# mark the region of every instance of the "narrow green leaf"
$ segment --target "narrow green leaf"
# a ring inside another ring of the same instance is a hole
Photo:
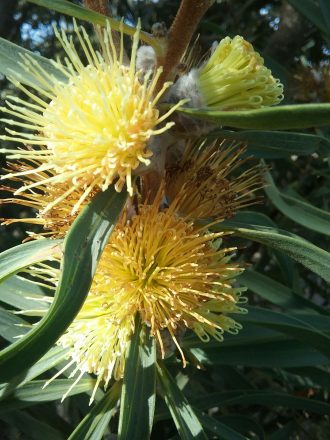
[[[118,435],[118,440],[131,439],[135,438],[143,440],[150,438],[153,422],[156,394],[156,350],[155,339],[150,335],[150,331],[146,326],[141,324],[141,320],[138,316],[136,319],[135,331],[129,345],[126,357],[124,378],[121,397],[121,404]]]
[[[274,249],[282,252],[299,262],[309,269],[321,276],[321,277],[330,283],[330,253],[316,246],[302,238],[296,235],[280,229],[270,228],[250,225],[252,226],[246,229],[245,224],[233,221],[226,221],[213,228],[219,230],[228,229],[234,231],[236,235],[245,238],[261,243]]]
[[[296,421],[290,421],[281,428],[274,432],[270,435],[268,440],[287,440],[292,437],[299,427]]]
[[[114,408],[119,398],[121,385],[118,381],[112,387],[84,418],[72,433],[68,439],[69,440],[102,440],[111,418],[112,417]]]
[[[226,126],[249,129],[272,130],[280,130],[300,128],[318,127],[330,124],[330,104],[302,104],[298,105],[286,105],[274,107],[270,107],[254,110],[232,111],[219,111],[204,109],[193,109],[181,107],[177,111],[199,119],[212,121],[220,124]]]
[[[136,30],[134,27],[133,27],[115,20],[108,16],[106,16],[94,11],[65,0],[28,0],[29,2],[46,8],[52,10],[83,20],[90,22],[94,24],[104,26],[108,22],[110,23],[112,30],[119,31],[122,29],[125,34],[133,36]],[[157,40],[151,35],[145,32],[140,32],[140,39],[155,48],[158,47]]]
[[[192,405],[200,410],[204,410],[219,406],[223,407],[235,405],[247,405],[270,406],[273,410],[277,407],[280,407],[298,409],[319,414],[330,415],[330,404],[318,400],[299,397],[285,393],[269,391],[261,391],[253,390],[253,391],[242,389],[244,390],[240,390],[210,393],[193,398],[191,400]],[[169,415],[167,410],[163,408],[156,409],[155,420],[159,421],[168,419]]]
[[[61,251],[60,245],[63,241],[57,240],[44,239],[42,240],[37,240],[13,247],[5,251],[0,254],[0,281],[3,281],[10,276],[18,272],[24,268],[38,262],[52,259],[52,257],[58,255]]]
[[[16,315],[12,312],[2,308],[0,308],[0,336],[6,340],[10,342],[15,342],[16,338],[25,334],[31,329],[31,324],[24,320],[20,317]]]
[[[309,325],[310,327],[315,328],[324,333],[329,334],[330,334],[330,330],[329,321],[330,317],[325,315],[313,314],[299,313],[299,315],[297,314],[292,314],[293,317],[296,317],[300,319]],[[253,313],[255,313],[255,310],[253,310]]]
[[[236,140],[242,142],[247,143],[247,150],[248,154],[253,154],[255,157],[268,159],[289,158],[293,155],[301,156],[310,155],[315,152],[319,152],[325,155],[329,153],[330,149],[330,141],[324,137],[316,135],[290,132],[276,131],[256,131],[252,130],[242,131],[233,131],[217,129],[210,133],[209,138],[220,138]]]
[[[22,375],[21,379],[24,379],[19,383],[19,387],[32,380],[39,376],[50,369],[55,367],[63,361],[65,360],[68,354],[68,350],[58,346],[54,346],[44,356]],[[18,375],[15,380],[20,379]]]
[[[243,224],[247,227],[251,227],[251,225],[257,225],[269,227],[277,229],[277,226],[275,222],[265,215],[261,213],[253,211],[239,211],[232,220]],[[282,273],[284,280],[287,285],[292,286],[294,282],[294,277],[296,270],[296,264],[294,260],[281,251],[273,250],[274,255],[278,263]]]
[[[314,384],[315,384],[319,385],[322,389],[329,390],[330,388],[330,373],[320,368],[314,367],[298,367],[294,368],[287,368],[287,372],[288,371],[293,374],[299,375],[301,377],[306,377],[312,380]]]
[[[205,367],[209,366],[228,365],[243,365],[247,367],[266,368],[288,368],[316,366],[322,365],[329,366],[329,358],[303,343],[296,340],[287,340],[267,342],[261,343],[257,341],[238,345],[227,346],[225,340],[223,344],[219,343],[217,348],[209,348],[209,344],[205,344],[199,348],[193,348],[191,351],[195,359]]]
[[[208,439],[197,416],[185,397],[176,384],[174,380],[163,364],[161,364],[156,366],[159,380],[166,403],[170,411],[180,436],[182,440],[201,439]]]
[[[321,10],[319,6],[312,0],[304,0],[303,2],[298,0],[288,0],[291,5],[299,12],[303,15],[311,22],[321,31],[330,36],[330,29],[327,25],[325,21]]]
[[[45,90],[45,84],[40,82],[30,73],[24,68],[22,63],[24,56],[28,55],[32,58],[51,76],[54,76],[58,81],[67,82],[67,79],[63,73],[56,68],[52,61],[25,49],[0,37],[0,73],[8,77],[14,77],[21,83],[35,87],[41,87]]]
[[[327,26],[328,30],[328,34],[330,35],[330,4],[328,0],[319,0],[320,7],[323,14],[324,20]]]
[[[11,276],[11,277],[0,283],[0,301],[10,305],[20,310],[35,309],[44,312],[50,307],[50,301],[43,301],[41,297],[45,297],[50,292],[45,289],[44,290],[38,285],[29,280],[19,276]]]
[[[6,381],[28,368],[35,362],[51,347],[70,324],[81,307],[88,293],[98,261],[111,233],[117,218],[123,207],[126,197],[125,191],[118,193],[111,186],[107,191],[99,193],[93,200],[82,212],[75,221],[65,240],[63,261],[60,278],[53,302],[48,313],[33,330],[29,332],[26,336],[5,349],[0,354],[0,376]]]
[[[215,406],[248,405],[264,405],[273,408],[280,406],[286,408],[291,408],[304,410],[321,414],[330,414],[330,404],[312,399],[298,397],[288,394],[279,392],[236,390],[238,391],[219,392],[207,394],[191,400],[195,406],[200,409],[204,409],[211,408]]]
[[[218,436],[222,440],[249,440],[249,437],[244,436],[239,433],[213,417],[208,416],[197,410],[196,413],[204,428],[208,431]]]
[[[222,378],[220,379],[231,389],[255,389],[255,386],[251,383],[250,379],[246,376],[244,372],[239,371],[236,367],[224,365],[219,365],[217,369],[218,376]],[[219,345],[221,351],[221,346],[219,343]]]
[[[265,434],[263,429],[261,425],[255,421],[255,419],[245,416],[238,414],[231,415],[230,413],[226,415],[222,415],[218,417],[219,421],[220,421],[233,429],[237,430],[241,433],[246,433],[250,438],[254,433],[254,437],[256,437],[256,440],[265,440]]]
[[[250,290],[265,299],[281,307],[290,309],[292,311],[318,312],[327,314],[329,311],[317,305],[293,291],[284,285],[262,274],[252,270],[248,270],[239,276],[240,282]]]
[[[271,203],[287,217],[307,228],[326,235],[330,236],[330,213],[327,212],[311,205],[294,197],[283,194],[278,190],[270,173],[266,172],[265,175],[265,183],[266,181],[265,191]]]
[[[42,421],[32,416],[26,412],[19,411],[15,411],[10,413],[0,415],[0,419],[4,421],[10,425],[14,426],[19,429],[26,439],[35,440],[41,440],[47,438],[47,440],[65,440],[65,435],[58,430],[49,425]]]
[[[248,313],[235,318],[241,322],[246,322],[277,330],[286,334],[290,337],[294,337],[312,346],[330,359],[330,337],[325,334],[322,330],[312,326],[312,324],[304,319],[304,315],[290,315],[287,313],[282,313],[269,310],[264,308],[248,306]],[[328,321],[328,327],[330,330],[330,317],[322,317]],[[316,320],[320,317],[316,316]]]
[[[17,389],[7,398],[2,398],[0,402],[0,413],[3,414],[13,410],[35,405],[42,403],[40,402],[52,401],[61,399],[75,381],[75,379],[56,379],[44,389],[41,388],[45,385],[45,380],[38,380],[32,381]],[[87,392],[92,390],[95,385],[95,379],[81,379],[70,391],[69,396]]]

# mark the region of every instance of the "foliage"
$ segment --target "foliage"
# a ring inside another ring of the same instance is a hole
[[[212,340],[204,344],[191,332],[185,332],[181,341],[188,363],[185,370],[175,353],[161,360],[148,328],[136,318],[135,332],[127,351],[124,378],[104,392],[98,387],[92,407],[87,404],[96,383],[95,377],[86,373],[76,386],[71,378],[56,378],[42,390],[43,383],[63,368],[68,350],[52,345],[74,318],[88,292],[97,263],[126,198],[124,193],[116,194],[112,187],[92,200],[74,222],[64,242],[45,239],[13,247],[23,239],[24,227],[11,225],[12,236],[3,226],[1,244],[4,251],[0,256],[0,331],[4,347],[0,355],[1,386],[0,425],[5,438],[94,439],[110,438],[110,433],[118,433],[118,439],[212,438],[228,440],[259,439],[329,439],[330,328],[329,291],[330,270],[329,237],[330,225],[329,206],[330,178],[328,161],[330,146],[330,105],[316,95],[313,103],[297,102],[296,87],[308,87],[308,83],[297,83],[302,61],[317,73],[328,54],[330,8],[325,1],[238,1],[235,7],[228,1],[215,2],[200,24],[201,44],[207,49],[211,40],[239,33],[264,50],[273,72],[287,85],[285,105],[257,110],[231,112],[182,108],[175,113],[179,125],[187,116],[198,124],[202,120],[214,127],[207,137],[246,142],[248,152],[267,165],[263,204],[240,212],[230,219],[212,226],[214,231],[233,231],[226,243],[241,248],[239,259],[250,264],[238,280],[248,288],[248,313],[234,318],[244,326],[238,335],[227,335],[224,341]],[[40,59],[39,51],[46,57],[41,60],[44,69],[55,75],[54,66],[46,59],[59,52],[49,23],[55,22],[70,27],[71,20],[65,14],[99,25],[104,19],[101,15],[66,1],[33,0],[29,3],[17,3],[16,15],[17,31],[13,39],[30,50],[33,58]],[[153,22],[165,20],[169,26],[180,2],[174,1],[153,2],[112,2],[113,16],[124,16],[127,23],[125,29],[130,35],[139,15],[142,19],[142,28],[148,30]],[[297,47],[287,54],[288,60],[276,59],[276,53],[271,54],[270,43],[281,30],[283,9],[289,3],[296,9],[297,21],[305,23],[308,35],[302,35]],[[53,294],[48,285],[33,283],[27,268],[41,260],[44,254],[51,256],[60,245],[64,250],[60,279],[51,308],[47,311]],[[20,68],[14,60],[23,49],[5,39],[0,39],[0,72],[4,74]],[[7,208],[2,217],[27,217],[26,208]],[[70,387],[69,397],[60,405],[59,400]],[[153,43],[152,35],[145,32],[145,42]],[[22,82],[32,83],[22,69]],[[2,80],[3,90],[12,87]],[[41,316],[41,325],[35,325]],[[63,373],[70,376],[70,369]]]

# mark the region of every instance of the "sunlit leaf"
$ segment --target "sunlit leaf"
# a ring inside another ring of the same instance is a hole
[[[57,400],[61,399],[75,381],[75,379],[56,379],[43,390],[42,389],[46,381],[42,380],[38,380],[32,381],[17,389],[6,398],[6,395],[2,396],[0,403],[0,413],[5,413],[11,410],[24,408],[30,406],[36,405],[42,402]],[[95,380],[91,379],[81,379],[70,391],[69,396],[86,392],[93,389],[95,385]]]
[[[180,436],[183,440],[198,439],[206,439],[207,437],[203,430],[202,426],[192,407],[190,405],[185,397],[163,364],[157,366],[158,377],[165,399],[167,405],[170,411]]]
[[[136,437],[137,438],[145,439],[149,438],[151,433],[155,406],[156,392],[156,352],[155,339],[150,335],[150,331],[146,326],[141,324],[141,320],[137,316],[135,332],[129,344],[127,353],[121,399],[121,407],[118,434],[118,439],[122,440]]]
[[[100,440],[104,438],[104,433],[107,428],[113,413],[114,408],[119,398],[121,386],[120,382],[116,382],[104,396],[88,413],[72,433],[68,439],[69,440]]]
[[[107,191],[99,193],[93,200],[82,212],[75,221],[65,240],[61,274],[54,300],[48,313],[26,336],[5,349],[0,354],[0,376],[6,381],[28,368],[42,356],[56,341],[69,325],[79,310],[89,290],[98,260],[107,241],[112,231],[113,227],[126,199],[125,191],[118,193],[111,187]]]
[[[307,202],[303,201],[291,196],[281,193],[276,186],[270,173],[265,173],[265,180],[266,182],[265,191],[271,203],[272,203],[287,217],[311,230],[330,236],[330,213],[313,206]]]
[[[255,157],[268,159],[289,158],[293,155],[302,156],[310,155],[315,152],[319,152],[324,155],[329,154],[330,148],[330,141],[323,136],[294,132],[250,130],[238,131],[234,131],[217,129],[210,133],[209,138],[218,137],[231,140],[236,140],[247,144],[247,154],[253,154]]]
[[[281,307],[288,308],[293,311],[313,311],[321,313],[329,313],[326,309],[313,303],[313,302],[296,293],[284,285],[254,270],[246,270],[240,277],[240,282],[251,290],[259,295],[263,298]]]
[[[220,111],[204,109],[193,109],[181,107],[177,111],[195,118],[218,123],[223,126],[249,129],[272,130],[279,130],[301,128],[317,127],[330,124],[330,104],[302,104],[300,105],[285,105],[274,107],[270,107],[254,110],[228,111]]]
[[[35,263],[51,259],[61,253],[61,240],[53,240],[45,239],[43,240],[37,240],[13,247],[5,251],[0,254],[0,282],[20,271],[22,269]]]
[[[123,32],[129,35],[134,35],[135,31],[135,28],[124,23],[122,24],[118,21],[108,16],[105,16],[99,13],[94,11],[75,4],[71,2],[64,0],[28,0],[29,2],[76,18],[90,22],[97,25],[106,25],[107,20],[110,24],[112,29],[118,31],[122,28]],[[149,34],[145,32],[140,32],[140,39],[146,43],[152,46],[157,47],[157,40]]]
[[[251,225],[251,227],[246,229],[245,224],[240,224],[234,221],[226,221],[219,225],[216,229],[229,229],[235,232],[236,235],[261,243],[272,248],[283,252],[302,264],[306,267],[319,275],[327,281],[330,281],[330,253],[316,246],[302,238],[294,234],[289,233],[284,230]]]
[[[6,76],[13,77],[13,76],[22,83],[32,86],[46,88],[45,84],[38,82],[37,78],[26,70],[23,66],[22,62],[25,55],[27,55],[36,61],[50,76],[54,76],[59,81],[65,82],[68,80],[63,73],[55,67],[51,60],[36,54],[21,47],[2,38],[0,38],[0,73]]]

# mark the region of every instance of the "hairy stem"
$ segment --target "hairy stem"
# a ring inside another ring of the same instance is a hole
[[[171,72],[180,62],[202,17],[213,3],[213,0],[182,0],[178,11],[169,31],[168,37],[167,48],[163,57],[158,57],[158,64],[163,66],[163,72],[158,83],[158,89],[159,91],[163,84],[168,78],[171,78]]]
[[[86,8],[102,14],[106,16],[110,16],[109,0],[84,0],[83,3]],[[114,43],[115,49],[116,47],[117,56],[119,56],[120,52],[120,36],[118,32],[113,30],[112,29],[111,35],[112,33],[112,38]],[[102,38],[101,32],[99,27],[95,26],[95,31],[97,34],[99,38]],[[124,53],[124,62],[126,63],[128,62],[128,58],[126,53]]]
[[[108,16],[110,12],[109,8],[109,4],[108,0],[84,0],[84,2],[83,2],[85,7],[94,11],[102,14]]]

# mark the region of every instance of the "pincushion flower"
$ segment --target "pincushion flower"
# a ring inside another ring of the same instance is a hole
[[[201,94],[204,105],[213,109],[224,110],[247,109],[254,109],[277,104],[283,99],[283,86],[279,81],[272,76],[271,72],[264,64],[264,60],[254,49],[252,45],[240,36],[236,36],[232,39],[227,37],[220,41],[220,42],[206,63],[198,69],[198,77],[197,81]]]
[[[142,322],[150,326],[151,334],[156,338],[161,356],[165,357],[164,331],[169,335],[181,354],[184,364],[185,358],[177,337],[185,329],[191,329],[204,341],[208,341],[210,336],[222,341],[224,331],[235,333],[242,327],[232,318],[226,314],[246,312],[240,305],[245,300],[240,296],[243,289],[234,286],[235,278],[243,269],[229,260],[234,248],[224,248],[219,245],[219,240],[226,234],[209,232],[204,228],[196,228],[192,222],[180,217],[176,213],[178,198],[174,200],[168,208],[159,210],[163,191],[159,191],[154,203],[140,205],[138,213],[128,221],[124,215],[116,226],[102,255],[88,296],[81,310],[66,332],[59,340],[59,344],[67,348],[71,359],[64,369],[76,365],[73,375],[77,374],[75,383],[86,373],[94,373],[97,377],[94,393],[101,382],[106,387],[111,379],[119,379],[123,376],[127,346],[134,331],[134,316],[139,312]]]
[[[17,195],[0,199],[0,204],[15,204],[35,209],[35,215],[31,217],[11,218],[3,219],[3,225],[9,225],[18,222],[42,226],[44,231],[37,234],[35,238],[41,238],[41,236],[49,236],[53,238],[64,238],[70,227],[83,207],[87,205],[95,194],[94,191],[89,193],[81,203],[82,191],[78,188],[71,192],[71,182],[62,182],[55,185],[47,185],[44,180],[56,175],[49,172],[35,172],[35,168],[31,165],[20,163],[16,163],[11,165],[10,170],[22,174],[22,175],[12,177],[12,180],[18,182],[28,188],[23,190]],[[3,186],[0,189],[15,194],[15,187]],[[29,235],[33,237],[35,235],[30,232]],[[23,175],[26,171],[27,175]]]
[[[191,98],[187,105],[191,107],[203,107],[223,111],[256,109],[277,104],[283,99],[283,86],[278,79],[273,78],[271,71],[264,64],[264,60],[254,49],[252,45],[240,36],[236,36],[233,38],[227,37],[221,40],[209,58],[199,66],[193,68],[179,79],[170,89],[168,101],[173,102],[180,98]]]
[[[215,218],[219,221],[233,217],[238,210],[259,202],[260,198],[253,196],[255,192],[263,186],[262,170],[259,166],[247,167],[245,171],[236,172],[243,164],[248,165],[249,158],[242,158],[245,148],[223,141],[215,141],[209,144],[204,141],[187,141],[183,155],[176,163],[169,166],[166,173],[166,194],[170,199],[174,199],[184,189],[187,196],[179,198],[177,209],[180,213],[193,219]]]
[[[14,75],[10,81],[27,96],[26,100],[12,96],[7,97],[7,106],[1,110],[16,119],[3,119],[9,125],[19,127],[15,130],[7,128],[8,135],[1,136],[1,139],[16,141],[31,146],[21,150],[3,150],[12,159],[23,159],[35,165],[35,170],[25,170],[20,174],[45,173],[42,181],[26,184],[17,190],[17,194],[31,188],[42,185],[64,184],[68,186],[63,199],[79,189],[81,196],[74,210],[92,193],[100,190],[104,191],[116,179],[115,187],[119,192],[126,181],[129,194],[133,194],[132,173],[140,164],[149,165],[152,153],[147,144],[152,136],[162,133],[172,126],[172,122],[162,123],[180,104],[172,107],[167,113],[160,115],[156,105],[170,83],[165,83],[161,90],[155,95],[155,87],[162,68],[144,75],[136,70],[136,55],[139,37],[139,25],[134,35],[129,66],[123,63],[123,36],[122,34],[120,51],[118,55],[112,40],[110,25],[103,31],[101,40],[102,54],[94,48],[84,28],[74,24],[74,31],[81,47],[76,48],[72,41],[68,39],[64,31],[60,34],[55,28],[56,35],[67,55],[63,63],[59,61],[53,62],[54,66],[64,80],[59,80],[54,75],[49,75],[37,61],[27,55],[23,59],[24,70],[35,78],[34,91],[22,85]],[[4,177],[8,178],[20,175],[18,171]],[[78,55],[82,50],[85,61]]]

